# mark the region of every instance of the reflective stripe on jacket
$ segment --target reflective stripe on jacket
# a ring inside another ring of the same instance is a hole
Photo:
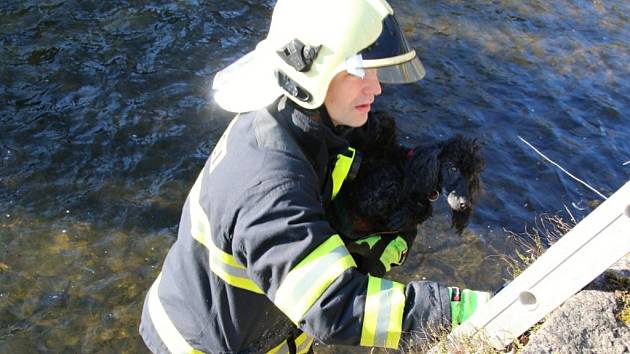
[[[259,352],[299,352],[308,350],[314,337],[323,343],[397,348],[400,342],[401,333],[432,324],[447,326],[450,321],[450,307],[446,288],[428,282],[405,286],[395,282],[367,276],[358,272],[342,240],[326,221],[324,209],[341,185],[340,180],[334,181],[332,168],[339,154],[347,150],[347,142],[335,134],[328,124],[322,124],[296,109],[291,102],[281,99],[277,108],[244,114],[234,119],[218,143],[190,192],[183,209],[177,240],[167,254],[161,273],[149,292],[143,312],[140,331],[146,344],[153,352],[206,353]]]

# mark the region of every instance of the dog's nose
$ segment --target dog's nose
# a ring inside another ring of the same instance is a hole
[[[470,207],[470,204],[469,199],[463,196],[460,196],[457,201],[458,201],[459,209],[461,210],[466,209]]]

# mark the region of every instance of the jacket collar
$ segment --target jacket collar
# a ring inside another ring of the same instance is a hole
[[[317,163],[321,163],[320,159],[322,154],[329,156],[334,156],[346,150],[348,146],[348,141],[341,135],[341,131],[335,128],[324,106],[314,110],[308,110],[298,106],[285,96],[277,100],[277,110],[279,118],[283,121],[283,125],[287,126],[306,155],[313,161]]]
[[[348,142],[334,126],[324,106],[316,110],[307,110],[298,106],[284,96],[271,106],[270,113],[278,118],[279,123],[287,128],[313,167],[319,179],[320,189],[325,196],[330,195],[332,190],[332,166],[336,160],[336,156],[348,149]]]

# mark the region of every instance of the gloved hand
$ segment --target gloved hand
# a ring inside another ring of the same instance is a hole
[[[468,289],[460,289],[456,287],[448,287],[449,295],[451,306],[452,325],[454,327],[462,323],[472,315],[479,306],[489,301],[491,294],[488,292],[480,291],[476,291]]]
[[[358,270],[366,274],[378,277],[382,277],[394,266],[403,264],[406,258],[409,247],[407,241],[401,235],[380,235],[374,234],[351,242],[347,244],[347,248],[357,264]]]

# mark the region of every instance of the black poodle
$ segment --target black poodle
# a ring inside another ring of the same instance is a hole
[[[443,193],[452,211],[452,226],[460,233],[467,224],[474,204],[480,192],[480,174],[484,167],[484,160],[481,154],[481,145],[477,139],[471,139],[458,135],[446,140],[409,149],[404,148],[397,143],[394,118],[382,113],[373,113],[370,126],[352,138],[351,143],[364,153],[358,173],[354,180],[345,182],[334,203],[333,226],[348,238],[353,239],[376,233],[402,234],[411,243],[416,233],[416,227],[432,215],[432,205]]]

